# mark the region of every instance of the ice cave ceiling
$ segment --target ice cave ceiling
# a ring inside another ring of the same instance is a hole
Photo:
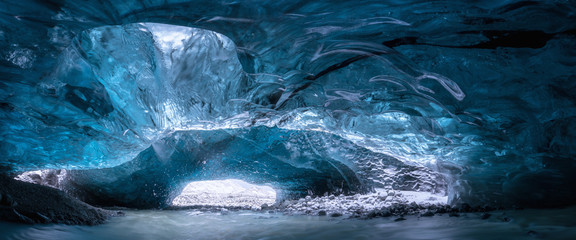
[[[24,0],[0,2],[0,172],[11,173],[42,169],[67,169],[69,191],[92,203],[144,207],[161,207],[170,202],[189,181],[237,178],[281,188],[285,197],[312,194],[365,192],[378,187],[448,194],[452,204],[519,206],[556,206],[576,203],[576,158],[576,4],[571,1],[250,1],[153,0],[43,1]]]

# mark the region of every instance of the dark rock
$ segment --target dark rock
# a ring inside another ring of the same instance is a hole
[[[334,217],[338,217],[342,216],[342,214],[337,212],[333,213],[329,216]]]
[[[13,209],[8,210],[6,209],[0,209],[0,216],[1,216],[3,220],[15,222],[26,223],[30,224],[34,224],[35,223],[32,219],[28,217],[23,214],[19,213],[17,210]]]
[[[318,215],[321,216],[326,216],[327,214],[327,212],[323,210],[322,210],[318,212]]]
[[[396,222],[407,220],[405,218],[401,217],[394,220]]]
[[[370,211],[367,215],[366,217],[369,218],[373,218],[380,217],[381,215],[379,211]]]
[[[440,206],[442,207],[439,207],[436,209],[436,213],[439,214],[443,214],[448,212],[447,208],[443,206]]]
[[[487,205],[483,207],[483,210],[487,212],[495,210],[495,208],[491,206]]]
[[[62,191],[49,187],[15,180],[7,176],[0,175],[0,190],[2,197],[0,201],[0,220],[14,222],[33,224],[57,223],[77,225],[94,225],[102,223],[111,216],[117,216],[114,212],[93,207],[69,196]]]
[[[36,211],[35,216],[33,216],[35,221],[37,222],[44,223],[50,223],[51,219],[48,217],[42,214],[42,213],[37,212]]]
[[[349,219],[360,218],[365,218],[365,216],[361,214],[355,213],[353,214],[349,217]]]
[[[0,193],[0,206],[5,206],[9,207],[16,206],[17,204],[13,199],[10,194],[4,193]]]
[[[465,203],[461,204],[459,211],[462,212],[470,212],[474,209],[469,205],[470,204]]]
[[[450,214],[449,212],[449,217],[460,217],[460,214],[456,212],[451,212]]]
[[[383,217],[389,217],[393,215],[388,209],[385,209],[380,211],[380,215]]]
[[[484,220],[485,220],[491,217],[491,214],[487,213],[483,213],[481,216],[481,219]]]
[[[431,217],[435,215],[434,213],[430,211],[426,211],[426,212],[420,215],[423,217]]]

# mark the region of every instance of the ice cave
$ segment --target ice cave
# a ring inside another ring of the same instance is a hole
[[[0,239],[576,239],[576,23],[576,2],[571,0],[477,0],[473,1],[419,0],[276,0],[1,0],[0,13]]]

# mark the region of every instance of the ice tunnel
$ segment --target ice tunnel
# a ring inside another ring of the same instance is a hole
[[[138,208],[168,208],[190,182],[233,179],[269,186],[278,191],[277,199],[296,199],[308,196],[365,194],[384,189],[430,193],[448,197],[448,204],[501,207],[556,207],[576,204],[576,129],[576,6],[568,1],[477,1],[456,3],[447,1],[212,1],[197,0],[59,1],[25,1],[0,2],[0,174],[11,177],[34,170],[64,171],[56,186],[74,197],[93,205]]]

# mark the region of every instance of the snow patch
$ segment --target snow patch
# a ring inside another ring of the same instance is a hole
[[[263,205],[273,205],[276,200],[276,191],[272,188],[268,186],[260,186],[251,184],[241,180],[231,179],[225,180],[199,181],[189,183],[184,189],[181,194],[172,201],[172,206],[182,207],[191,206],[211,206],[234,207],[246,207],[254,209],[259,209]]]
[[[286,204],[286,210],[293,213],[297,213],[317,215],[322,211],[326,213],[337,213],[345,215],[351,215],[357,213],[361,213],[365,214],[372,211],[376,211],[396,205],[408,205],[414,202],[415,203],[422,206],[431,205],[447,205],[448,196],[438,195],[432,193],[426,192],[407,191],[389,190],[381,188],[376,188],[374,192],[365,194],[359,194],[347,196],[343,195],[336,196],[332,195],[313,198],[309,196]]]

